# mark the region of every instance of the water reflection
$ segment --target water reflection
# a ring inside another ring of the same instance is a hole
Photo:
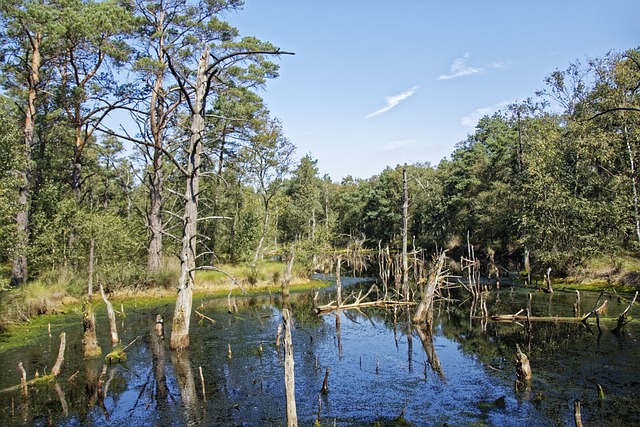
[[[640,405],[635,392],[640,379],[636,364],[640,353],[638,324],[631,322],[616,331],[617,322],[602,321],[600,332],[595,324],[533,323],[531,333],[525,324],[487,322],[469,316],[469,304],[438,304],[434,332],[429,334],[411,324],[411,310],[402,309],[387,311],[382,309],[342,310],[318,317],[313,310],[313,294],[290,295],[289,304],[292,309],[297,408],[300,425],[312,425],[318,417],[318,394],[329,369],[328,392],[322,396],[321,423],[340,426],[367,425],[396,419],[401,415],[415,425],[569,425],[572,421],[572,401],[581,400],[585,425],[626,425]],[[213,425],[282,425],[285,421],[283,350],[276,344],[281,317],[282,299],[269,296],[247,299],[237,298],[238,314],[228,313],[227,299],[198,301],[198,310],[215,321],[192,325],[192,345],[188,352],[169,352],[156,306],[129,312],[121,334],[124,343],[141,336],[127,351],[127,365],[105,366],[101,358],[85,360],[81,352],[82,327],[76,316],[63,326],[68,331],[70,344],[60,378],[52,387],[30,391],[26,400],[20,390],[0,394],[0,425]],[[531,316],[573,314],[576,293],[556,291],[553,295],[527,291],[502,287],[500,295],[492,291],[476,309],[494,314],[514,313],[530,305]],[[23,360],[30,375],[50,362],[49,340],[45,331],[41,344],[0,353],[0,363],[10,367]],[[529,355],[533,373],[530,396],[522,398],[514,393],[516,343]],[[19,384],[19,374],[15,370],[0,376],[0,389]],[[587,293],[581,295],[582,307],[594,307],[598,296]],[[99,344],[109,346],[108,331],[98,327]],[[609,316],[615,316],[628,305],[617,306],[610,298]],[[202,393],[200,366],[206,388],[206,401]],[[425,360],[425,370],[415,368],[414,363]],[[234,351],[232,361],[227,359],[228,346]],[[320,294],[317,298],[330,300],[333,296]],[[598,399],[599,385],[606,397]],[[105,319],[97,318],[97,325],[104,325]]]

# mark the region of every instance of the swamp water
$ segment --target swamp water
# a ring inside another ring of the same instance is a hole
[[[620,334],[611,333],[616,324],[602,323],[600,332],[595,324],[533,322],[531,336],[522,324],[482,322],[469,316],[468,304],[458,302],[436,306],[437,327],[430,337],[410,327],[408,311],[371,309],[315,315],[310,294],[291,295],[298,425],[311,427],[317,418],[320,405],[322,425],[355,426],[392,425],[438,426],[573,426],[573,406],[576,399],[582,402],[582,421],[589,426],[636,426],[640,417],[640,321],[632,320]],[[109,426],[286,426],[283,371],[283,349],[275,346],[278,325],[281,321],[280,298],[267,296],[238,298],[238,316],[227,313],[227,299],[195,300],[194,308],[216,322],[192,316],[191,349],[180,354],[168,350],[172,304],[127,309],[126,318],[118,318],[120,338],[125,345],[134,341],[126,350],[127,363],[105,366],[103,357],[82,361],[82,329],[80,313],[50,318],[52,333],[49,338],[46,324],[33,327],[38,338],[23,346],[0,342],[0,390],[19,384],[21,375],[15,364],[22,362],[30,380],[36,372],[48,373],[57,356],[60,332],[66,332],[65,362],[55,384],[30,388],[26,399],[20,389],[0,392],[0,425]],[[532,316],[571,316],[574,292],[538,293],[531,289],[507,288],[493,292],[486,305],[490,314],[512,314],[527,306],[527,291],[533,292]],[[514,392],[516,342],[530,358],[533,378],[530,391]],[[110,350],[107,319],[99,308],[97,319],[99,342],[106,354]],[[608,298],[608,316],[617,316],[629,303],[617,303],[615,297],[605,294],[602,299]],[[157,313],[166,315],[166,340],[159,339],[154,330]],[[582,293],[582,312],[593,309],[599,294]],[[319,393],[329,367],[328,394]],[[333,298],[330,291],[320,294],[320,304]],[[598,398],[598,385],[603,388],[604,400]],[[398,423],[400,416],[407,424]]]

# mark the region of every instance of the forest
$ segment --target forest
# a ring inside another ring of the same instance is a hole
[[[30,282],[78,295],[84,292],[89,271],[106,289],[169,287],[191,292],[196,271],[241,265],[256,269],[264,261],[294,259],[308,275],[318,268],[321,255],[351,248],[402,250],[403,218],[407,218],[408,247],[432,253],[444,248],[455,254],[471,245],[487,270],[551,272],[558,277],[577,273],[592,257],[624,254],[636,258],[640,249],[639,163],[640,159],[640,47],[574,62],[564,69],[550,70],[539,91],[478,122],[473,133],[458,143],[450,157],[435,165],[419,162],[388,168],[367,179],[344,178],[340,183],[321,175],[312,154],[297,156],[295,143],[259,95],[277,75],[280,61],[295,61],[295,53],[243,34],[222,19],[243,5],[239,0],[214,0],[203,2],[163,1],[0,0],[0,236],[3,311],[12,311],[12,291]],[[403,174],[408,200],[404,217]]]

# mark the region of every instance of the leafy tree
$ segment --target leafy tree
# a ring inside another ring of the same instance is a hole
[[[2,0],[0,4],[0,41],[3,47],[0,56],[5,77],[1,83],[15,96],[24,114],[21,161],[16,169],[20,177],[17,192],[16,232],[15,233],[13,264],[11,279],[12,285],[19,285],[27,280],[27,254],[29,243],[29,214],[31,201],[32,153],[36,136],[36,127],[37,101],[42,87],[41,76],[43,64],[43,56],[51,52],[49,39],[55,40],[53,25],[58,16],[48,2],[18,1]]]

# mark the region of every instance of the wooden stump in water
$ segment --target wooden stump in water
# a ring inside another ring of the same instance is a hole
[[[286,405],[287,427],[297,427],[297,416],[295,396],[295,389],[293,347],[291,333],[292,321],[290,311],[286,308],[282,311],[284,331],[284,352],[285,356],[284,365],[285,387]]]
[[[119,336],[118,336],[115,312],[111,303],[107,298],[103,287],[100,282],[100,292],[107,309],[107,313],[109,321],[111,342],[114,347],[119,343]]]
[[[326,370],[322,388],[321,389],[321,393],[324,394],[328,394],[329,392],[328,383],[330,368],[327,367]]]
[[[83,327],[84,331],[83,340],[83,352],[85,357],[94,357],[102,354],[102,350],[97,342],[95,320],[91,298],[85,297],[82,302],[83,318]]]
[[[523,387],[526,389],[528,389],[530,385],[532,373],[531,370],[529,360],[526,354],[521,351],[520,346],[516,343],[516,372],[517,376],[516,383],[516,391],[518,391]]]

